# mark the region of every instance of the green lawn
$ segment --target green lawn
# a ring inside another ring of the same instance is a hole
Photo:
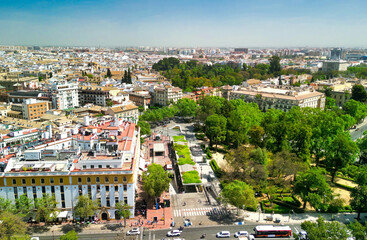
[[[192,159],[191,157],[191,153],[188,146],[185,144],[176,144],[175,142],[174,147],[175,150],[179,156],[178,163],[180,165],[188,164],[195,165],[195,163]]]
[[[187,142],[187,140],[183,137],[185,136],[173,136],[174,142]]]
[[[197,183],[201,183],[201,182],[198,171],[194,170],[192,171],[185,172],[182,174],[183,182],[184,184]]]

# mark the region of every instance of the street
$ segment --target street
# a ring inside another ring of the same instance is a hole
[[[253,224],[255,225],[231,226],[223,226],[203,227],[199,227],[195,228],[189,227],[184,229],[180,237],[186,240],[193,240],[200,239],[200,236],[205,233],[206,235],[206,239],[216,239],[216,233],[222,231],[230,231],[232,237],[226,239],[235,239],[233,236],[235,232],[240,231],[248,231],[250,235],[253,231],[254,233],[253,228],[259,224]],[[154,231],[146,232],[143,238],[145,240],[159,240],[164,238],[169,239],[175,239],[173,238],[167,238],[166,235],[169,230],[158,230]],[[300,230],[300,225],[291,225],[292,231],[294,234],[295,229]],[[285,239],[283,238],[270,238],[273,239]],[[294,239],[293,237],[288,239]],[[256,238],[259,239],[264,239],[262,238]],[[177,238],[179,237],[174,237]]]

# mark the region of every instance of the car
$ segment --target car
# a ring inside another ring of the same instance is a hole
[[[246,236],[247,237],[249,235],[247,231],[239,231],[235,233],[234,236],[235,238],[239,238],[241,236]]]
[[[127,231],[126,235],[140,235],[140,231],[139,228],[134,228],[132,229],[128,231]]]
[[[217,238],[229,238],[231,235],[229,231],[221,231],[220,233],[219,231],[216,235]]]
[[[182,231],[178,230],[171,230],[173,231],[169,231],[167,234],[167,237],[171,237],[180,236]]]

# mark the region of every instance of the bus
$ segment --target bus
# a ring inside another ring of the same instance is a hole
[[[264,225],[259,225],[254,228],[255,233],[255,237],[260,237],[264,238],[269,237],[267,238],[284,237],[291,237],[292,233],[291,228],[288,226],[282,226]]]

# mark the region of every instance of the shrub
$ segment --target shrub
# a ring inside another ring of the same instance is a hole
[[[211,166],[213,170],[215,175],[219,178],[223,175],[223,172],[218,165],[214,159],[210,161],[210,166]]]
[[[344,176],[349,177],[347,178],[352,178],[352,179],[356,176],[359,171],[359,168],[357,166],[353,165],[350,165],[346,167],[341,169],[340,171],[343,175]]]
[[[344,200],[339,198],[334,198],[331,202],[327,210],[327,212],[332,213],[338,213],[340,211],[344,210]]]
[[[349,191],[353,191],[354,189],[354,187],[347,186],[342,184],[336,183],[334,183],[335,186],[346,190]]]

